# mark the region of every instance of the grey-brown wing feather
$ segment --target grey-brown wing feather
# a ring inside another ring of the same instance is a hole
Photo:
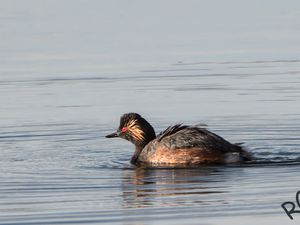
[[[221,137],[211,132],[204,128],[200,127],[188,126],[184,126],[180,124],[168,128],[157,137],[157,141],[161,144],[170,149],[189,148],[197,147],[208,150],[212,149],[217,150],[224,152],[229,152],[240,151],[240,147],[232,144]]]
[[[176,133],[181,130],[184,129],[186,129],[188,126],[180,124],[177,124],[173,126],[170,126],[165,130],[162,132],[157,136],[157,140],[160,141],[166,137]]]

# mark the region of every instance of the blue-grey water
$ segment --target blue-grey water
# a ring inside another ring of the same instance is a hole
[[[280,206],[285,201],[296,201],[295,196],[300,189],[300,60],[300,4],[296,1],[176,1],[39,1],[30,0],[26,1],[0,1],[0,224],[153,224],[297,224],[300,219],[300,214],[295,214],[291,221]],[[254,161],[243,165],[211,166],[195,169],[141,169],[133,167],[129,162],[134,146],[123,140],[103,138],[117,128],[120,116],[127,112],[138,112],[152,124],[157,133],[176,123],[196,124],[205,122],[210,130],[233,142],[241,142],[255,157]]]

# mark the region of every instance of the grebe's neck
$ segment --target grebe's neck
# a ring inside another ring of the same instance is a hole
[[[155,139],[156,135],[155,137],[155,133],[153,127],[152,129],[153,132],[152,132],[148,134],[143,142],[138,142],[134,143],[135,147],[135,151],[132,157],[130,162],[132,163],[130,164],[137,165],[137,162],[140,155],[145,146],[150,142]]]
[[[155,132],[152,126],[144,118],[140,117],[139,116],[138,120],[133,120],[135,121],[130,124],[132,124],[129,129],[129,132],[130,136],[127,136],[126,139],[133,143],[135,146],[135,151],[131,159],[131,163],[135,165],[137,164],[138,158],[140,154],[146,145],[150,142],[156,138]]]
[[[135,147],[135,151],[132,157],[130,162],[132,163],[130,164],[137,165],[138,158],[144,147],[142,146],[140,146],[136,145]]]

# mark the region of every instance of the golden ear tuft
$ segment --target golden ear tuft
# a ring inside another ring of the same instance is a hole
[[[135,127],[132,131],[133,137],[138,140],[140,141],[144,141],[145,140],[144,133],[139,127]]]
[[[128,122],[127,127],[129,132],[133,138],[139,141],[145,141],[145,135],[143,131],[137,123],[137,120],[132,120]]]
[[[127,126],[129,129],[134,128],[137,124],[137,120],[135,119],[136,120],[132,120],[128,121]]]

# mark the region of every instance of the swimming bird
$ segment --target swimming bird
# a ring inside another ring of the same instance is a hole
[[[131,164],[138,166],[163,167],[170,167],[174,168],[179,167],[193,167],[205,164],[222,164],[242,162],[250,160],[251,158],[250,154],[242,148],[240,144],[232,144],[221,137],[201,126],[192,126],[177,124],[168,128],[156,136],[154,129],[143,117],[136,113],[127,113],[121,116],[119,126],[116,132],[113,133],[106,136],[106,138],[112,138],[119,137],[129,141],[135,145],[135,151],[131,159]]]

